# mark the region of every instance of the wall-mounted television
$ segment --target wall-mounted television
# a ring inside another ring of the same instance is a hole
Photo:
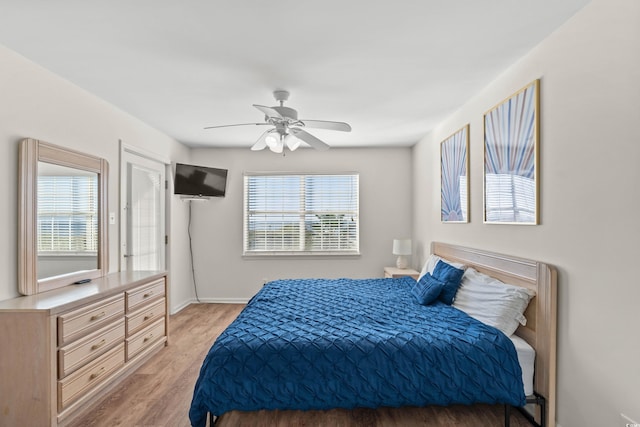
[[[228,170],[216,168],[201,166],[176,163],[174,179],[174,194],[187,196],[200,197],[224,197],[226,192],[226,183]]]

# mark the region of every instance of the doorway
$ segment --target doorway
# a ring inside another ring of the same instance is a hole
[[[121,143],[121,196],[120,271],[165,270],[166,249],[167,239],[165,231],[166,163],[154,156]]]

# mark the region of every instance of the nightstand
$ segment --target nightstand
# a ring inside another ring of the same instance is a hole
[[[413,269],[402,269],[395,267],[384,267],[384,278],[393,278],[407,276],[411,277],[415,280],[417,280],[419,276],[419,272]]]

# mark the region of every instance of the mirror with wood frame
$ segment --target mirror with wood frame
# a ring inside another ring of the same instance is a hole
[[[19,209],[18,213],[19,231],[19,256],[18,287],[21,294],[30,295],[105,275],[108,271],[107,203],[108,164],[105,159],[34,139],[24,139],[20,144],[19,177]]]

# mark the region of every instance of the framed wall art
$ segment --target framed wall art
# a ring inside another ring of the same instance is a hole
[[[441,221],[445,223],[469,223],[469,126],[468,124],[440,143],[440,148],[441,160]]]
[[[484,223],[521,224],[537,225],[539,221],[538,194],[539,99],[539,79],[531,83],[484,114]]]

